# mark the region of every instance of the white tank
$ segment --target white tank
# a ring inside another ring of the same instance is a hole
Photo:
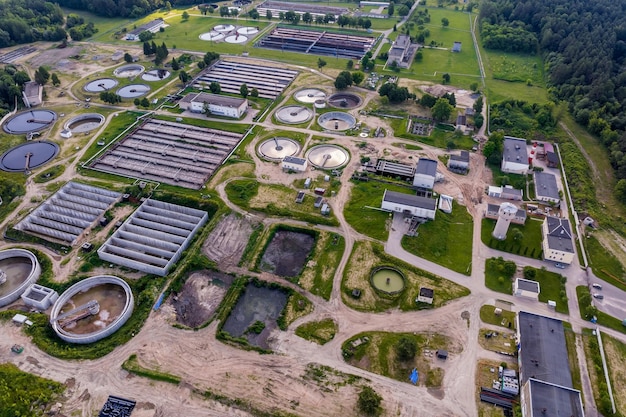
[[[493,237],[499,240],[505,240],[508,229],[511,221],[515,218],[518,209],[513,203],[505,202],[500,205],[498,212],[498,219],[495,227],[492,234]]]

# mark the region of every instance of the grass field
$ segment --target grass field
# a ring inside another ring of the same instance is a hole
[[[598,310],[594,312],[597,319],[597,324],[601,325],[626,334],[626,327],[622,323],[622,319],[616,318]],[[587,286],[577,286],[576,290],[578,301],[581,318],[585,319],[589,319],[586,315],[586,311],[590,305],[591,297],[589,290]]]
[[[499,316],[495,314],[495,306],[491,305],[483,305],[480,310],[480,316],[481,320],[485,323],[491,324],[507,328],[515,329],[515,321],[516,313],[511,311],[502,310]]]
[[[511,261],[505,261],[501,258],[490,258],[485,261],[485,286],[491,290],[507,294],[512,294],[512,276],[514,275],[516,268],[516,264]]]
[[[492,237],[492,233],[496,223],[496,221],[492,219],[483,218],[481,228],[481,238],[482,242],[491,248],[506,252],[537,259],[541,259],[541,255],[542,251],[541,246],[541,228],[542,222],[529,218],[524,225],[511,224],[505,240],[500,241]],[[512,230],[517,227],[523,234],[523,238],[518,241],[514,240]]]
[[[535,271],[535,277],[531,279],[540,283],[540,288],[539,301],[546,303],[550,300],[557,302],[556,311],[565,314],[569,314],[567,298],[565,287],[566,282],[566,278],[559,274],[542,269],[538,269],[530,267],[524,267]]]
[[[312,322],[306,323],[296,328],[295,334],[300,337],[314,342],[320,345],[323,345],[333,339],[338,329],[337,324],[332,319],[328,318],[317,322]]]
[[[439,213],[435,219],[419,226],[418,235],[414,237],[404,236],[402,240],[402,247],[409,252],[463,274],[471,275],[473,221],[471,216],[464,207],[455,204],[451,214]],[[454,235],[454,239],[449,238]]]
[[[621,262],[596,239],[593,233],[590,233],[586,239],[584,239],[585,245],[588,255],[589,263],[593,270],[595,275],[604,280],[626,291],[626,283],[624,279],[626,272]]]

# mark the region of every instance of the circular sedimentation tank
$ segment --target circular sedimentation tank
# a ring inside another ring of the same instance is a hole
[[[378,291],[391,295],[397,294],[403,291],[405,287],[405,277],[400,271],[392,267],[385,266],[379,267],[373,269],[370,276],[370,284]]]
[[[330,131],[344,131],[352,128],[356,125],[356,121],[355,117],[348,113],[341,112],[337,112],[333,111],[320,115],[318,119],[318,124],[323,128]]]
[[[154,82],[159,81],[165,79],[167,79],[171,74],[170,72],[164,69],[153,69],[142,74],[141,78],[145,81],[150,82]]]
[[[50,316],[50,322],[54,331],[63,340],[70,343],[83,344],[92,343],[109,336],[119,329],[131,316],[134,306],[134,300],[131,288],[125,281],[118,277],[107,275],[101,275],[88,278],[73,285],[60,296],[52,308]]]
[[[84,90],[88,92],[97,93],[109,90],[117,86],[118,82],[117,80],[110,78],[101,78],[88,83],[84,86]]]
[[[122,87],[116,91],[118,95],[123,98],[135,98],[140,97],[146,95],[150,90],[150,86],[143,84],[133,84]]]
[[[88,132],[97,128],[103,124],[105,120],[104,116],[100,114],[96,113],[87,113],[71,118],[64,126],[64,128],[76,133],[83,133]]]
[[[218,25],[213,28],[213,31],[220,32],[229,32],[235,29],[235,26],[230,24],[225,24],[227,25]]]
[[[0,307],[3,307],[17,300],[26,289],[37,281],[41,273],[41,267],[36,257],[32,252],[22,249],[9,249],[0,251],[0,282],[4,281],[0,286]]]
[[[279,161],[288,156],[293,156],[299,153],[300,149],[299,143],[291,139],[283,137],[274,137],[263,142],[259,145],[258,150],[259,153],[263,158],[274,161]]]
[[[204,33],[200,35],[199,36],[200,39],[204,41],[219,41],[224,39],[225,35],[226,34],[213,30],[212,31]]]
[[[306,154],[306,157],[313,166],[324,169],[336,169],[346,164],[350,159],[348,152],[343,148],[339,146],[330,144],[323,145],[317,145],[309,149]]]
[[[332,106],[338,108],[352,109],[358,107],[362,103],[362,99],[358,95],[351,93],[337,93],[332,95],[328,99],[328,103]]]
[[[276,117],[280,122],[288,124],[296,124],[303,123],[310,120],[313,116],[313,112],[309,109],[303,106],[292,105],[290,106],[286,106],[279,108],[276,112]]]
[[[23,172],[40,167],[54,158],[59,153],[59,146],[53,142],[45,141],[30,141],[17,146],[10,149],[0,157],[0,169],[9,172]]]
[[[322,90],[314,88],[307,88],[294,92],[294,98],[298,101],[302,103],[313,103],[319,100],[326,100],[326,93]]]
[[[42,130],[49,127],[57,118],[57,114],[51,110],[37,109],[35,110],[30,110],[16,114],[8,119],[3,125],[4,131],[11,134],[25,134]]]
[[[244,43],[248,41],[248,37],[247,36],[236,33],[235,35],[230,35],[225,37],[225,42],[233,44],[239,44]]]
[[[121,78],[128,78],[136,76],[142,73],[146,69],[142,66],[137,64],[130,64],[124,65],[119,67],[115,69],[113,73],[116,77]]]
[[[258,33],[259,31],[260,30],[255,27],[242,27],[238,29],[237,28],[237,33],[241,35],[252,35]]]

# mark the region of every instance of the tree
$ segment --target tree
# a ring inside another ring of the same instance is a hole
[[[219,8],[219,12],[221,17],[225,17],[230,15],[230,11],[228,7],[229,6],[222,6]]]
[[[410,11],[409,7],[408,7],[405,5],[401,5],[398,10],[398,15],[403,17],[408,15]]]
[[[141,42],[145,42],[153,39],[154,38],[154,34],[152,32],[148,31],[144,31],[139,34],[139,39]]]
[[[444,73],[442,76],[444,86],[445,85],[450,83],[450,75],[448,73]]]
[[[342,90],[347,88],[353,84],[352,74],[348,71],[342,71],[337,77],[334,84],[337,89]]]
[[[269,10],[267,10],[266,13],[266,19],[268,20],[272,20],[273,16],[272,12]]]
[[[113,104],[119,103],[122,100],[120,96],[112,92],[106,91],[104,91],[99,94],[101,100],[106,103]]]
[[[363,81],[365,77],[363,72],[357,71],[352,73],[352,77],[353,83],[354,85],[358,85]]]
[[[518,241],[518,242],[523,240],[524,236],[523,232],[518,228],[516,226],[514,229],[513,227],[511,231],[512,233],[512,237],[514,241]]]
[[[51,76],[51,80],[53,85],[56,87],[60,85],[61,83],[61,82],[56,73],[53,73]]]
[[[327,63],[324,59],[320,58],[318,58],[317,65],[319,70],[321,71],[323,67],[327,65]]]
[[[626,179],[620,179],[616,184],[614,188],[614,193],[617,199],[625,203],[626,203]]]
[[[393,60],[390,64],[389,67],[392,71],[397,73],[398,72],[400,71],[400,68],[398,63],[397,60]]]
[[[243,98],[246,98],[248,96],[249,92],[247,84],[246,85],[245,83],[240,86],[240,94],[241,94]]]
[[[470,89],[474,92],[478,92],[478,88],[479,84],[476,82],[470,84]]]
[[[372,388],[368,386],[364,386],[360,392],[358,398],[357,404],[360,411],[368,415],[375,415],[378,413],[382,399],[382,397],[375,392]]]
[[[48,71],[42,66],[40,66],[35,72],[34,77],[35,81],[39,84],[41,85],[45,85],[50,78],[50,75]]]
[[[346,66],[347,69],[350,70],[353,68],[354,64],[353,60],[348,60]]]
[[[143,97],[140,102],[142,107],[148,108],[150,105],[150,104],[149,100],[145,97]]]
[[[535,268],[530,267],[526,266],[525,268],[524,266],[523,272],[524,278],[530,280],[534,280],[536,276],[536,272]]]
[[[152,49],[151,44],[147,41],[143,43],[143,51],[144,55],[148,56],[153,54],[154,52]],[[132,60],[132,57],[131,58]]]
[[[388,7],[388,16],[393,16],[394,12],[395,12],[394,3],[392,2],[391,1]],[[395,30],[395,24],[394,26],[394,32]]]
[[[449,26],[449,19],[445,17],[441,19],[442,26],[445,27]]]
[[[248,12],[248,16],[254,20],[255,20],[259,19],[259,15],[260,16],[257,10],[256,9],[252,9]]]
[[[425,107],[432,108],[435,104],[437,100],[437,98],[429,94],[424,94],[420,99],[419,101],[420,105],[424,106]]]
[[[183,70],[179,72],[179,78],[182,83],[185,84],[191,79],[191,76]]]
[[[255,98],[259,96],[259,92],[257,88],[255,87],[253,87],[250,92],[250,96]]]
[[[185,10],[182,14],[182,19],[183,21],[187,21],[189,18],[190,17],[188,12],[186,11]]]
[[[180,66],[178,62],[175,57],[173,59],[172,57],[171,66],[172,70],[176,71],[180,69]]]
[[[412,360],[417,352],[417,344],[414,338],[407,336],[402,336],[399,341],[396,347],[396,353],[398,360],[403,361],[407,361]]]
[[[214,81],[210,83],[209,88],[212,94],[219,94],[221,91],[221,87],[219,83],[215,81]]]
[[[476,100],[473,105],[473,110],[474,108],[475,112],[479,114],[482,113],[483,107],[483,98],[481,94]]]
[[[209,65],[215,61],[219,59],[220,55],[218,53],[209,51],[204,55],[203,60],[205,63],[205,64]]]
[[[436,102],[432,109],[432,115],[435,120],[440,121],[447,121],[452,113],[453,107],[450,105],[448,100],[444,98],[439,98]]]
[[[313,18],[311,14],[312,13],[306,12],[302,15],[302,21],[307,24],[308,24],[312,23],[313,19]]]

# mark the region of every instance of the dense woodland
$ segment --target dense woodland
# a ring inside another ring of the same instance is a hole
[[[216,2],[217,0],[126,0],[58,0],[58,4],[63,7],[66,7],[78,10],[85,10],[106,17],[126,17],[137,18],[164,7],[180,6],[187,5],[193,5]]]
[[[584,125],[593,133],[599,135],[609,151],[611,162],[619,178],[626,180],[626,0],[553,0],[548,2],[541,0],[484,0],[480,8],[481,33],[485,47],[500,50],[530,52],[533,47],[511,49],[516,45],[525,45],[534,36],[537,42],[536,51],[543,55],[549,80],[549,91],[554,99],[568,101],[570,110],[578,122]]]
[[[28,43],[38,41],[59,41],[66,38],[67,34],[63,28],[64,20],[63,13],[58,4],[53,3],[40,0],[5,0],[0,2],[0,48],[24,43]]]

